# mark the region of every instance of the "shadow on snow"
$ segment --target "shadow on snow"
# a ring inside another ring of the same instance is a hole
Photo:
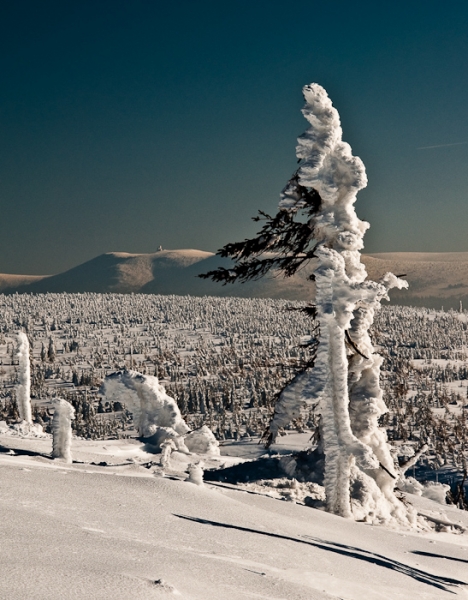
[[[177,517],[202,524],[207,525],[246,532],[309,545],[319,549],[324,550],[380,566],[403,574],[423,583],[443,590],[450,593],[455,593],[446,587],[448,585],[453,586],[466,585],[466,582],[451,578],[432,574],[399,562],[381,555],[358,548],[337,543],[325,541],[308,536],[304,536],[307,540],[254,529],[185,515],[173,514]],[[418,554],[427,554],[421,552]]]

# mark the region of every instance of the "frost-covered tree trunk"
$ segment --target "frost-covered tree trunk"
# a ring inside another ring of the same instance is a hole
[[[338,252],[324,246],[318,249],[318,266],[315,271],[317,318],[320,324],[320,341],[315,368],[308,376],[314,388],[310,391],[310,385],[304,388],[305,396],[308,400],[320,398],[321,429],[325,459],[325,470],[324,481],[328,511],[346,517],[351,517],[350,492],[351,469],[356,461],[364,469],[378,468],[378,462],[369,448],[356,437],[352,429],[348,407],[349,403],[348,384],[348,359],[346,347],[346,332],[349,328],[358,288],[354,288],[346,274],[344,261]]]
[[[18,342],[17,357],[19,362],[18,369],[18,376],[19,384],[17,388],[17,399],[19,414],[22,421],[26,421],[28,424],[32,424],[32,418],[30,396],[30,385],[31,387],[30,377],[29,341],[27,335],[23,332],[18,332]]]
[[[74,419],[75,411],[71,404],[62,399],[57,399],[54,403],[55,412],[52,421],[53,446],[52,457],[63,459],[68,463],[72,462],[71,448],[72,432],[71,421]]]

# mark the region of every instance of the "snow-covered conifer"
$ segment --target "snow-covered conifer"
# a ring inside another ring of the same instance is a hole
[[[189,451],[196,454],[208,454],[218,456],[220,455],[219,443],[216,439],[211,430],[205,425],[198,429],[193,431],[185,436],[185,443]]]
[[[23,332],[18,332],[18,342],[17,357],[19,362],[18,375],[19,384],[17,388],[17,400],[19,413],[21,420],[25,421],[30,424],[32,424],[32,418],[30,396],[30,386],[31,388],[30,374],[29,341],[27,335]]]
[[[75,411],[71,404],[62,399],[56,399],[54,403],[55,412],[52,421],[53,446],[52,457],[63,459],[68,463],[72,462],[71,448],[72,432],[71,421],[74,419]]]
[[[49,344],[47,354],[48,359],[51,363],[55,361],[56,353],[55,345],[53,337],[50,337],[49,342]]]

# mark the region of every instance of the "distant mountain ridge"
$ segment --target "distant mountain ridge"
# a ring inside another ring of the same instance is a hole
[[[80,293],[86,292],[107,293],[147,293],[203,296],[203,295],[278,298],[313,301],[314,287],[308,278],[313,268],[312,263],[289,279],[275,273],[253,282],[223,286],[215,282],[199,279],[198,275],[222,266],[227,268],[233,263],[228,259],[224,259],[212,253],[194,249],[164,250],[148,254],[133,254],[121,252],[106,253],[62,273],[48,276],[35,276],[0,274],[0,293],[34,293],[59,292]],[[392,303],[440,308],[458,308],[461,300],[468,307],[468,253],[402,253],[363,254],[363,259],[371,279],[378,279],[388,270],[398,275],[403,274],[410,284],[410,290],[396,290],[391,293]]]

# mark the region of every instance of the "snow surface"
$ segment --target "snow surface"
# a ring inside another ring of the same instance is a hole
[[[160,455],[148,454],[142,444],[134,439],[95,442],[73,439],[73,465],[50,459],[52,440],[48,437],[10,435],[4,427],[0,433],[0,523],[2,546],[0,565],[0,598],[11,600],[59,599],[134,600],[156,598],[217,599],[224,597],[234,600],[243,598],[311,600],[336,598],[357,600],[421,598],[427,600],[468,596],[468,586],[456,584],[448,580],[468,581],[468,534],[448,532],[417,533],[413,531],[393,530],[344,519],[317,509],[269,497],[271,487],[262,492],[262,485],[239,487],[206,482],[201,486],[184,481],[195,457],[172,452],[169,471],[160,469]],[[406,495],[418,511],[442,522],[456,522],[468,527],[468,513],[416,496]],[[261,447],[250,442],[222,446],[222,456],[203,456],[204,470],[257,456]],[[293,447],[299,444],[298,433],[281,438],[281,452],[286,452],[290,436]]]

